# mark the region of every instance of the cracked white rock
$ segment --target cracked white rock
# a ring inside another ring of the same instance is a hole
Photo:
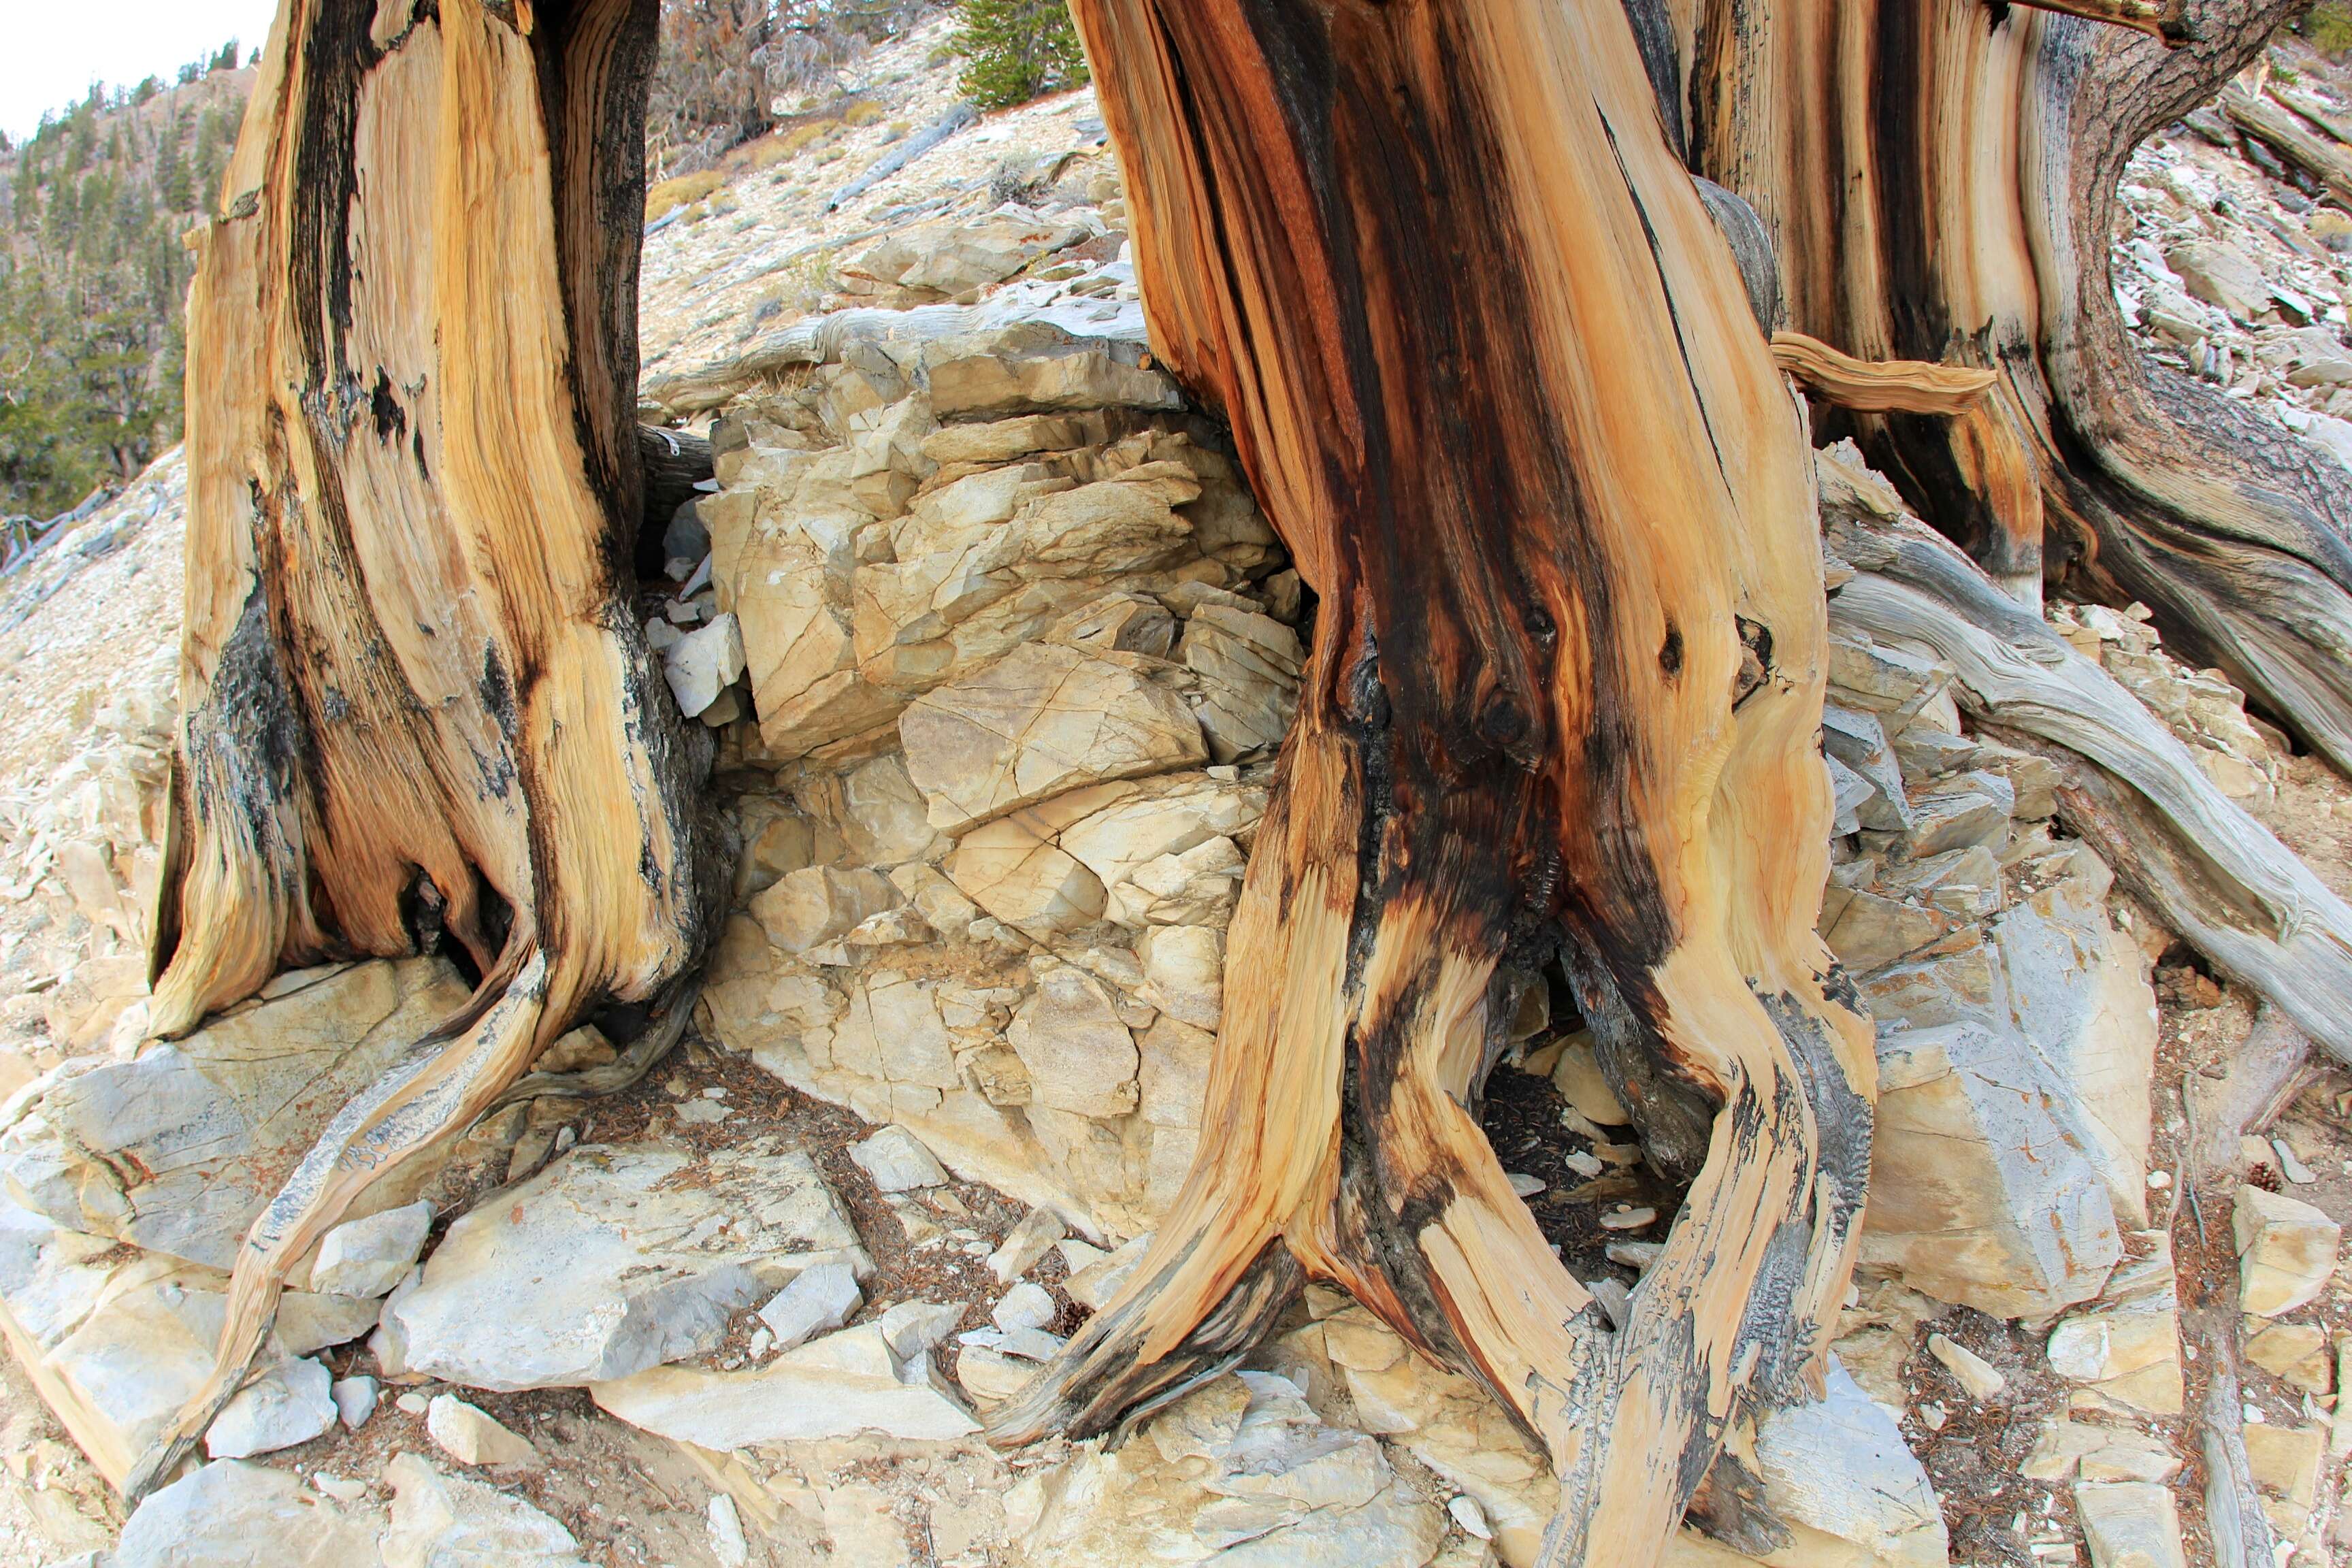
[[[433,1441],[454,1459],[470,1466],[503,1466],[530,1463],[537,1459],[537,1451],[530,1443],[476,1406],[446,1393],[433,1397],[426,1409],[426,1429]]]
[[[1970,1398],[1981,1402],[1996,1397],[2006,1387],[2006,1379],[1999,1371],[1974,1352],[1938,1332],[1929,1336],[1928,1348],[1931,1355],[1949,1372]]]
[[[709,624],[677,638],[663,652],[665,675],[682,712],[688,717],[700,716],[745,672],[745,654],[740,627],[734,614],[721,613]]]
[[[730,1373],[682,1367],[656,1367],[620,1381],[592,1384],[591,1394],[606,1412],[657,1435],[721,1451],[752,1445],[838,1437],[867,1431],[914,1440],[945,1440],[967,1436],[980,1429],[967,1411],[935,1384],[927,1351],[903,1358],[891,1350],[879,1323],[868,1323],[811,1342],[753,1371]]]
[[[1003,1243],[987,1257],[988,1267],[999,1282],[1008,1284],[1026,1274],[1068,1231],[1058,1215],[1048,1208],[1034,1208],[1013,1226]]]
[[[807,1268],[761,1308],[760,1317],[774,1336],[776,1349],[789,1351],[817,1335],[837,1329],[862,1305],[862,1294],[850,1267],[844,1263],[824,1263]]]
[[[1131,1034],[1102,984],[1073,964],[1049,970],[1016,1014],[1005,1037],[1029,1073],[1037,1102],[1082,1116],[1119,1117],[1134,1110],[1139,1103],[1138,1073],[1141,1060]]]
[[[226,1459],[205,1465],[146,1498],[126,1523],[112,1557],[113,1568],[247,1568],[265,1563],[275,1568],[373,1568],[378,1562],[377,1541],[385,1519],[382,1509],[348,1505],[313,1491],[289,1471]]]
[[[2247,1184],[2239,1187],[2233,1216],[2233,1232],[2241,1266],[2241,1303],[2245,1311],[2268,1318],[2290,1311],[2318,1298],[2335,1271],[2342,1237],[2340,1226],[2312,1205]]]
[[[235,1395],[215,1418],[205,1436],[206,1453],[212,1458],[239,1458],[289,1447],[320,1436],[336,1425],[339,1411],[331,1393],[332,1375],[318,1362],[299,1358],[283,1364],[271,1374],[250,1384]]]
[[[1769,1506],[1784,1519],[1874,1553],[1867,1561],[1909,1568],[1942,1568],[1948,1558],[1948,1539],[1938,1500],[1923,1467],[1908,1449],[1891,1415],[1860,1389],[1842,1365],[1831,1361],[1823,1400],[1778,1410],[1758,1422],[1756,1449]]]
[[[66,1228],[108,1237],[224,1270],[232,1267],[249,1226],[322,1131],[335,1109],[381,1078],[415,1040],[462,1004],[467,991],[453,969],[436,958],[371,963],[280,977],[271,999],[218,1017],[183,1040],[155,1043],[131,1061],[80,1058],[54,1074],[0,1140],[0,1177],[13,1201]]]
[[[419,1455],[402,1452],[386,1466],[383,1478],[396,1489],[389,1527],[381,1541],[383,1568],[588,1568],[578,1556],[578,1542],[562,1524],[522,1500],[467,1478],[443,1474]]]
[[[1151,680],[1138,665],[1139,656],[1103,657],[1058,645],[1026,644],[986,669],[919,698],[899,719],[908,773],[928,802],[932,826],[954,834],[1033,802],[1093,783],[1196,767],[1209,760],[1199,722],[1174,691]]]
[[[2175,1501],[2169,1487],[2144,1482],[2079,1484],[2074,1489],[2075,1509],[2095,1568],[2188,1568]]]
[[[716,1347],[730,1315],[815,1264],[836,1260],[862,1275],[872,1268],[847,1215],[806,1153],[769,1153],[757,1142],[701,1157],[675,1145],[581,1146],[526,1183],[456,1221],[424,1269],[421,1280],[387,1301],[383,1319],[407,1370],[497,1392],[602,1382]]]
[[[1227,1568],[1422,1568],[1436,1552],[1448,1524],[1444,1509],[1401,1485],[1374,1437],[1322,1424],[1293,1382],[1276,1374],[1245,1371],[1210,1383],[1167,1409],[1115,1454],[1087,1450],[1023,1482],[1006,1504],[1034,1568],[1088,1568],[1107,1563],[1215,1563]]]
[[[943,1185],[950,1177],[927,1147],[904,1128],[889,1125],[863,1142],[851,1145],[848,1152],[853,1162],[868,1173],[880,1192],[892,1194]]]
[[[385,1296],[406,1277],[423,1248],[434,1216],[431,1203],[423,1200],[335,1226],[322,1239],[310,1279],[314,1291],[363,1300]]]
[[[991,1311],[991,1320],[998,1329],[1009,1333],[1023,1330],[1043,1330],[1058,1314],[1058,1309],[1050,1293],[1034,1282],[1024,1281],[1013,1286]]]
[[[376,1408],[381,1387],[376,1379],[362,1374],[335,1381],[331,1386],[330,1393],[341,1424],[348,1429],[356,1430],[364,1425]]]

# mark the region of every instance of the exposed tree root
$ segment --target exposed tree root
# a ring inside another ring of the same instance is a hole
[[[1905,412],[1846,412],[1822,420],[1822,436],[1851,433],[1923,517],[1967,548],[2016,599],[2038,604],[2038,581],[2064,576],[2087,595],[2150,605],[2169,645],[2194,662],[2225,668],[2257,703],[2343,767],[2352,767],[2352,472],[2210,389],[2148,364],[2127,334],[2114,297],[2110,241],[2124,165],[2138,142],[2219,90],[2293,11],[2294,0],[2190,0],[2161,8],[2097,0],[2038,11],[1965,0],[1712,0],[1683,17],[1674,57],[1688,61],[1692,166],[1751,204],[1775,242],[1790,327],[1865,361],[1910,360],[1979,367],[1998,375],[1981,424]],[[2029,511],[2017,496],[2036,488],[2041,506]]]
[[[2338,1059],[2352,1061],[2352,911],[2267,830],[2213,786],[2182,744],[2135,698],[2035,616],[2014,606],[1957,548],[1914,520],[1832,511],[1828,523],[1831,545],[1863,572],[1832,599],[1832,621],[1878,639],[1922,646],[1956,666],[1956,695],[1965,712],[2058,759],[2066,769],[2061,815],[2165,921],[2221,970],[2268,997]]]

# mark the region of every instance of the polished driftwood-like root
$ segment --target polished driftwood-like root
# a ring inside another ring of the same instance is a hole
[[[630,563],[645,491],[634,409],[635,237],[642,199],[642,102],[656,22],[654,0],[437,1],[284,0],[214,222],[203,235],[190,311],[190,522],[177,792],[156,952],[152,1026],[175,1035],[255,990],[281,966],[447,945],[484,977],[467,1008],[339,1117],[253,1229],[236,1266],[215,1375],[126,1486],[133,1497],[163,1478],[248,1373],[288,1269],[373,1180],[478,1117],[581,1013],[604,1000],[653,1000],[699,952],[715,881],[698,849],[692,748],[635,625]]]
[[[1988,369],[1912,361],[1865,361],[1855,358],[1803,333],[1785,330],[1772,334],[1771,346],[1775,362],[1800,383],[1841,407],[1862,412],[1958,416],[1980,405],[1998,380],[1997,373]]]
[[[1640,1565],[1657,1559],[1730,1422],[1802,1388],[1845,1279],[1866,1173],[1874,1062],[1868,1037],[1814,931],[1829,810],[1815,743],[1826,659],[1812,498],[1802,423],[1759,331],[1740,270],[1661,129],[1640,54],[1616,0],[1482,0],[1445,6],[1327,6],[1302,0],[1081,0],[1075,5],[1128,178],[1153,345],[1191,389],[1228,416],[1254,486],[1320,600],[1308,680],[1231,931],[1225,1010],[1192,1174],[1123,1291],[993,1423],[999,1441],[1109,1429],[1245,1352],[1301,1273],[1339,1283],[1425,1352],[1485,1381],[1550,1452],[1563,1488],[1546,1561]],[[1557,955],[1660,1167],[1693,1181],[1688,1202],[1619,1326],[1557,1262],[1483,1137],[1474,1112],[1517,986]]]
[[[2241,85],[2223,89],[2219,101],[2230,122],[2324,184],[2328,195],[2339,205],[2352,206],[2352,155],[2334,135],[2318,133],[2299,115],[2265,96],[2249,92]]]
[[[2179,40],[2186,26],[2186,6],[2179,0],[2020,0],[2030,7],[2131,29],[2168,43]]]
[[[2062,816],[2165,921],[2220,969],[2265,996],[2339,1060],[2352,1061],[2352,911],[2262,825],[2218,791],[2179,740],[2137,700],[2034,616],[2010,603],[1958,550],[1915,520],[1832,514],[1830,544],[1862,572],[1832,599],[1832,622],[1874,637],[1927,647],[1957,668],[1956,696],[1965,712],[2012,741],[2044,752],[2063,765]]]

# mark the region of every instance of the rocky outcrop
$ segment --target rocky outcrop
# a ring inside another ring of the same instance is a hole
[[[1361,1432],[1326,1425],[1294,1384],[1276,1373],[1242,1371],[1202,1386],[1154,1419],[1138,1440],[1108,1453],[1091,1445],[1070,1462],[1024,1482],[1008,1501],[1008,1513],[1023,1539],[1024,1560],[1036,1568],[1073,1568],[1115,1562],[1347,1568],[1423,1568],[1447,1531],[1447,1516],[1433,1500],[1398,1474],[1378,1442]]]
[[[720,439],[722,490],[697,506],[710,521],[716,606],[742,622],[758,736],[741,762],[772,771],[775,793],[747,795],[738,810],[753,869],[713,966],[709,999],[712,1032],[793,1085],[908,1129],[957,1171],[1120,1237],[1149,1228],[1188,1167],[1222,985],[1222,940],[1265,793],[1255,777],[1286,728],[1298,681],[1296,582],[1230,464],[1143,372],[1031,330],[845,356],[799,394],[754,406]]]

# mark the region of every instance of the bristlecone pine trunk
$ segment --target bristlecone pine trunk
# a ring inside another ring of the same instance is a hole
[[[2146,601],[2180,657],[2225,668],[2273,716],[2341,767],[2352,766],[2352,472],[2213,388],[2148,363],[2131,342],[2112,290],[2111,249],[2122,169],[2137,143],[2216,92],[2300,6],[2292,0],[2086,0],[2062,16],[1968,0],[1626,0],[1652,20],[1654,71],[1693,169],[1745,197],[1762,220],[1785,287],[1786,325],[1864,360],[1916,359],[1986,368],[1999,376],[1985,417],[1960,421],[1902,413],[1824,417],[1819,435],[1851,434],[1916,508],[2034,606],[2045,574],[2105,602]]]
[[[1079,0],[1075,6],[1125,170],[1153,342],[1185,384],[1226,414],[1258,495],[1320,599],[1309,676],[1228,941],[1233,962],[1197,1166],[1132,1281],[995,1423],[1000,1438],[1099,1430],[1247,1350],[1304,1271],[1339,1282],[1422,1348],[1481,1377],[1551,1453],[1563,1491],[1547,1552],[1557,1563],[1644,1563],[1656,1555],[1741,1412],[1798,1394],[1845,1287],[1867,1173],[1874,1065],[1869,1032],[1815,931],[1831,807],[1817,744],[1827,639],[1807,432],[1706,203],[1666,139],[1633,34],[1616,0],[1328,5],[1228,0]],[[1475,1111],[1519,983],[1557,955],[1658,1164],[1693,1180],[1686,1206],[1620,1325],[1556,1259],[1479,1131]]]
[[[1307,1274],[1339,1282],[1427,1352],[1484,1380],[1551,1453],[1563,1489],[1545,1553],[1554,1565],[1654,1563],[1741,1415],[1800,1394],[1844,1289],[1869,1169],[1871,1031],[1815,932],[1832,809],[1817,744],[1827,639],[1809,435],[1850,427],[1924,510],[2026,601],[2057,563],[2102,591],[2141,597],[2331,756],[2352,759],[2351,482],[2223,403],[2147,372],[2114,310],[2105,256],[2116,177],[2134,141],[2221,83],[2287,5],[2078,0],[2070,16],[1953,0],[1073,0],[1129,185],[1135,249],[1159,353],[1232,430],[1257,492],[1319,598],[1310,674],[1230,936],[1233,963],[1196,1169],[1130,1283],[994,1425],[1000,1440],[1110,1429],[1244,1354]],[[630,422],[644,94],[656,0],[285,0],[191,309],[191,524],[182,769],[154,1021],[183,1031],[289,964],[448,942],[485,976],[472,1005],[338,1123],[255,1232],[236,1275],[217,1377],[133,1483],[152,1480],[244,1376],[286,1270],[371,1175],[481,1112],[586,1008],[674,995],[702,948],[711,904],[691,782],[700,773],[628,610],[641,460]],[[1556,1262],[1479,1131],[1476,1110],[1518,991],[1558,962],[1657,1166],[1691,1184],[1663,1255],[1618,1315]],[[1881,563],[1927,600],[1874,589],[1895,625],[1958,579],[1916,539]],[[2027,638],[1997,595],[1951,620],[1955,637]],[[2162,751],[2117,717],[2113,757]]]
[[[384,1167],[470,1122],[583,1011],[605,1000],[656,1000],[701,949],[712,888],[700,863],[692,744],[636,625],[631,563],[644,484],[634,415],[645,84],[656,42],[656,0],[284,0],[215,220],[204,233],[188,321],[190,513],[178,780],[151,1017],[158,1034],[181,1034],[287,968],[352,954],[407,952],[446,938],[483,976],[468,1006],[341,1117],[253,1230],[236,1268],[216,1376],[125,1489],[134,1495],[159,1479],[245,1377],[288,1269]]]

